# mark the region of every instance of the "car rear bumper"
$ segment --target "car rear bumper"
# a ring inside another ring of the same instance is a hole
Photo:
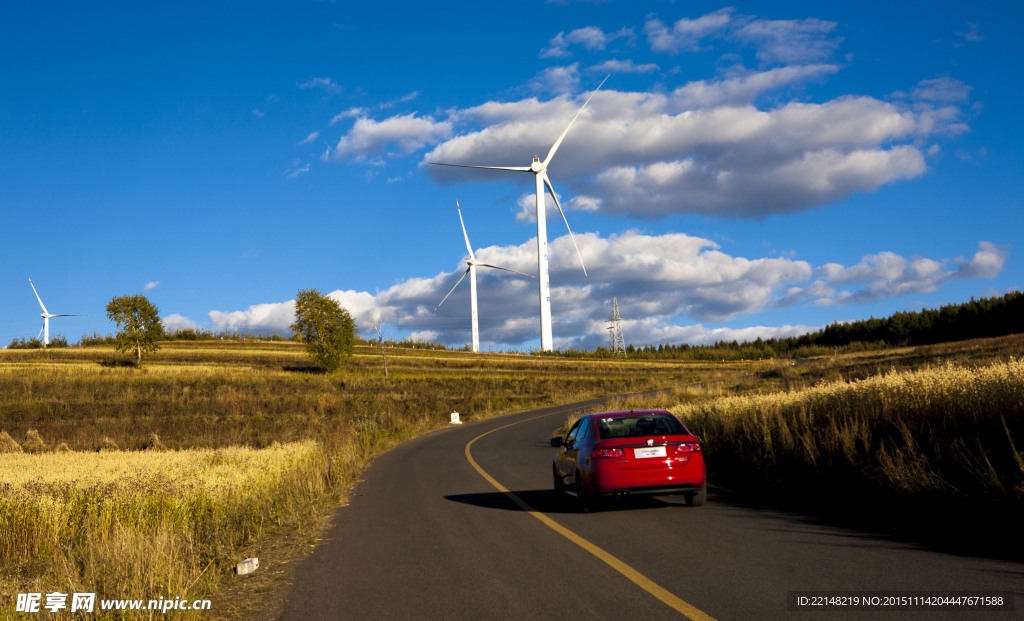
[[[599,495],[616,496],[649,495],[681,495],[701,492],[704,484],[695,484],[677,485],[672,485],[641,486],[627,487],[621,487],[599,491]]]
[[[685,494],[698,492],[704,487],[706,479],[703,464],[693,464],[680,468],[650,470],[598,470],[594,472],[592,493],[601,495],[646,495],[669,494]]]

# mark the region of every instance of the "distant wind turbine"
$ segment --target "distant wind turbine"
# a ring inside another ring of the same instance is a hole
[[[40,316],[44,319],[43,325],[40,331],[40,335],[43,335],[43,345],[48,347],[49,341],[49,319],[55,317],[80,316],[84,315],[54,314],[50,314],[43,303],[30,278],[29,279],[30,285],[32,288],[43,311]],[[36,338],[40,338],[38,334]]]
[[[432,312],[436,312],[467,275],[470,275],[471,318],[472,334],[472,352],[479,352],[478,306],[477,301],[476,266],[491,268],[510,272],[534,278],[534,276],[506,268],[479,262],[475,257],[466,230],[458,201],[456,201],[460,221],[469,255],[467,259],[468,267],[460,278]]]
[[[549,191],[567,227],[571,239],[586,276],[586,269],[573,235],[546,171],[558,148],[586,106],[604,83],[611,76],[606,76],[586,101],[563,132],[553,144],[543,162],[536,156],[529,167],[509,167],[451,164],[447,163],[432,163],[437,165],[457,167],[524,172],[532,172],[535,176],[537,232],[537,242],[541,332],[541,350],[551,352],[553,348],[548,259],[548,250],[544,193],[545,188]]]

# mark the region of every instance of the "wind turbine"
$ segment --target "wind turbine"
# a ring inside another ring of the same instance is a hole
[[[474,255],[466,230],[458,201],[456,201],[460,221],[469,255],[467,260],[468,267],[460,278],[432,312],[436,311],[452,293],[467,275],[470,275],[471,318],[472,334],[472,352],[479,352],[479,347],[478,310],[477,297],[476,272],[477,266],[491,268],[519,274],[533,278],[532,275],[502,267],[479,262]]]
[[[49,319],[55,317],[78,316],[84,316],[82,315],[56,314],[50,314],[43,303],[30,278],[29,279],[30,285],[32,288],[43,311],[40,316],[44,319],[43,326],[40,331],[40,335],[43,335],[43,345],[48,347],[49,341]]]
[[[586,269],[577,245],[546,171],[557,150],[585,107],[610,76],[606,76],[586,101],[563,132],[554,143],[543,161],[535,156],[530,166],[520,167],[508,167],[436,163],[432,164],[447,166],[533,173],[535,177],[537,238],[541,334],[541,350],[552,351],[552,324],[550,302],[550,290],[548,260],[548,249],[546,223],[546,207],[544,197],[545,188],[549,191],[565,223],[586,276]]]

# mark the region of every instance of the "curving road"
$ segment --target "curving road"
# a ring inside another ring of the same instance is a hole
[[[543,409],[441,430],[404,443],[380,458],[369,468],[347,507],[339,510],[326,541],[296,569],[295,582],[282,619],[681,619],[959,619],[1019,619],[1024,612],[1024,568],[1022,564],[947,555],[853,531],[821,525],[795,515],[735,505],[712,490],[707,506],[688,509],[682,499],[652,499],[611,505],[594,514],[576,514],[570,503],[551,492],[549,438],[570,411],[592,403]],[[867,611],[839,611],[834,608],[790,609],[797,594],[852,590],[860,596],[894,594],[906,597],[937,591],[1009,593],[1015,610],[946,609]]]

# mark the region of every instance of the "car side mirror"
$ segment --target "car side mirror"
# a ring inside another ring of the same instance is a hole
[[[560,437],[552,437],[550,443],[552,447],[559,447],[563,445],[562,438]]]

